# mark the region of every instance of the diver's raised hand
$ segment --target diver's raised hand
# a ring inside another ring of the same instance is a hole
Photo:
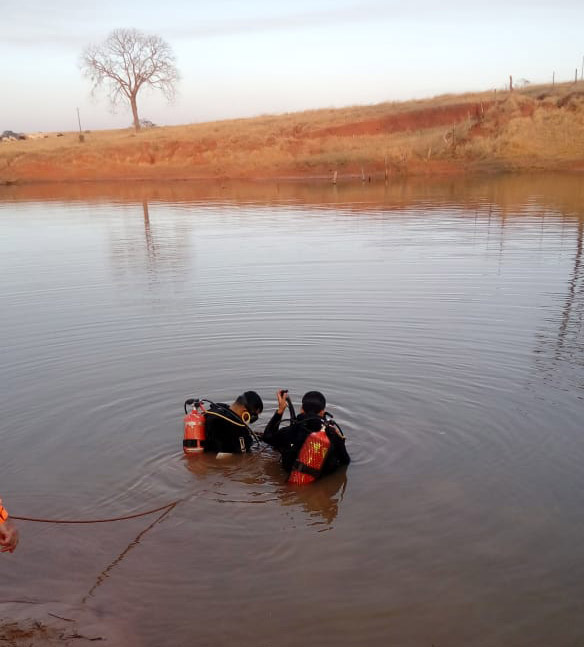
[[[279,414],[283,414],[288,405],[287,400],[288,394],[288,390],[282,389],[277,391],[278,408],[277,410]]]

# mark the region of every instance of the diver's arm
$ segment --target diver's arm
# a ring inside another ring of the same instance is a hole
[[[273,446],[275,438],[278,433],[280,423],[282,419],[282,416],[287,406],[287,402],[286,399],[288,391],[280,389],[276,393],[278,404],[277,410],[272,416],[265,429],[262,437],[265,442]]]
[[[263,440],[267,443],[278,449],[282,444],[282,434],[279,429],[279,426],[284,412],[288,406],[288,402],[287,398],[288,394],[288,390],[280,389],[277,393],[278,406],[276,411],[269,422],[264,431]]]
[[[338,454],[340,465],[350,465],[351,459],[346,449],[345,440],[338,439],[340,441],[336,444],[335,449]]]
[[[281,452],[289,450],[290,446],[294,443],[297,437],[299,425],[295,423],[291,425],[287,425],[281,428],[280,426],[281,414],[276,412],[267,427],[263,437],[264,441],[275,449]]]
[[[277,434],[278,436],[280,422],[281,422],[283,413],[276,411],[268,423],[264,431],[263,436],[263,440],[267,443],[275,447],[277,443]]]
[[[331,431],[327,434],[333,447],[335,455],[339,465],[346,465],[350,464],[351,460],[346,448],[345,438],[335,425],[334,427],[328,429]]]

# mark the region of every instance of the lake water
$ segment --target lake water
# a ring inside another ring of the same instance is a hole
[[[512,646],[572,647],[584,641],[584,288],[584,184],[582,176],[547,175],[363,185],[239,184],[81,185],[0,188],[1,363],[0,492],[11,514],[56,519],[94,519],[124,515],[180,501],[169,513],[109,524],[70,526],[20,522],[21,544],[15,554],[0,558],[0,615],[54,613],[70,618],[91,617],[112,645],[282,647],[295,645],[451,647]],[[304,490],[290,489],[270,448],[222,462],[208,456],[186,459],[182,453],[182,403],[191,395],[229,402],[246,389],[258,390],[266,407],[255,428],[261,431],[273,412],[277,388],[288,388],[297,406],[305,390],[320,389],[346,434],[352,465]]]

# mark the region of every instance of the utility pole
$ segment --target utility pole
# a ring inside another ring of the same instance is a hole
[[[84,142],[84,136],[82,132],[82,130],[80,118],[80,112],[78,107],[76,108],[77,112],[79,128],[79,142],[82,143]]]
[[[584,80],[584,55],[582,58],[581,75],[581,81]]]

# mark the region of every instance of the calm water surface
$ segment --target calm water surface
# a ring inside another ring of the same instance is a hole
[[[544,176],[372,186],[234,185],[145,185],[0,188],[1,415],[0,491],[13,515],[82,519],[118,516],[181,500],[169,514],[89,527],[20,523],[21,545],[15,554],[0,560],[0,615],[55,613],[71,618],[91,617],[114,644],[175,647],[198,645],[253,647],[324,646],[574,646],[584,644],[584,258],[584,191],[582,178]],[[229,402],[246,388],[260,391],[267,407],[255,428],[261,431],[274,410],[276,388],[288,387],[297,404],[304,390],[322,389],[346,434],[352,465],[303,492],[287,488],[275,454],[269,448],[219,464],[213,457],[182,457],[181,403],[191,395]]]

